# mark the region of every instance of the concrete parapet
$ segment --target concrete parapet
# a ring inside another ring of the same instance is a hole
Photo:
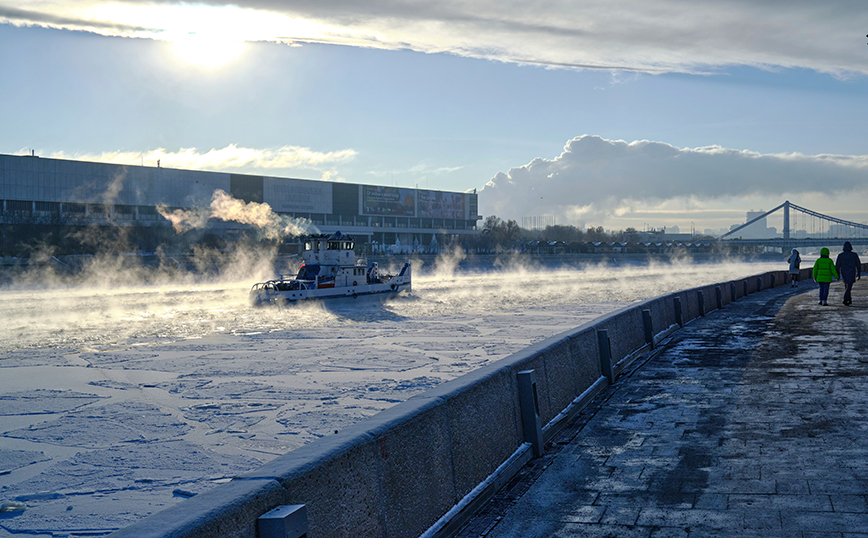
[[[269,479],[238,479],[206,491],[112,534],[113,538],[198,538],[203,537],[242,538],[255,537],[257,518],[274,507],[285,503],[286,492],[277,481]]]
[[[310,536],[321,538],[367,536],[386,538],[409,538],[432,534],[432,525],[443,525],[444,514],[458,513],[482,483],[503,483],[500,472],[517,472],[517,466],[503,464],[528,451],[523,432],[517,377],[519,371],[533,370],[537,388],[539,413],[547,437],[567,418],[609,382],[603,375],[597,330],[606,330],[611,348],[613,365],[652,350],[657,340],[678,327],[674,299],[680,299],[682,321],[686,324],[700,316],[699,295],[703,296],[706,313],[744,296],[744,281],[750,294],[772,285],[772,272],[740,280],[684,290],[628,306],[574,329],[549,338],[491,364],[410,399],[346,429],[288,453],[235,480],[194,497],[114,534],[115,538],[171,536],[255,538],[256,518],[280,504],[306,504]],[[652,326],[652,343],[646,342],[642,310]],[[786,271],[774,272],[775,286],[787,284]]]
[[[628,307],[604,318],[597,324],[597,328],[606,329],[610,338],[612,355],[615,363],[645,345],[641,312],[641,308],[635,307]]]
[[[597,349],[597,340],[595,327],[585,327],[572,333],[570,337],[571,353],[576,370],[576,382],[573,388],[576,397],[581,395],[586,389],[594,384],[602,375],[601,366]]]
[[[500,369],[493,374],[480,379],[476,383],[443,395],[448,409],[452,446],[453,475],[458,499],[466,495],[504,462],[523,441],[520,425],[521,419],[515,398],[517,369]]]
[[[686,299],[683,303],[684,309],[684,321],[686,323],[700,316],[699,311],[699,296],[696,289],[692,289],[681,292]]]
[[[376,443],[369,435],[340,434],[325,438],[314,444],[307,445],[273,460],[256,471],[241,476],[246,479],[274,479],[281,485],[285,494],[284,504],[306,504],[311,536],[381,536],[382,519],[377,466]]]

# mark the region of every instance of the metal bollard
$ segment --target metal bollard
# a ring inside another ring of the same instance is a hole
[[[534,457],[540,457],[543,453],[544,446],[540,415],[539,412],[538,397],[534,370],[527,370],[518,372],[518,385],[523,428],[525,441],[531,443],[533,450]]]
[[[308,523],[306,509],[306,505],[302,504],[300,505],[285,505],[276,507],[258,518],[258,534],[259,538],[306,538],[308,531]]]
[[[703,316],[705,315],[704,300],[704,296],[703,291],[699,290],[697,292],[699,316]]]
[[[730,301],[733,302],[735,301],[737,297],[736,296],[737,292],[736,285],[734,282],[730,282]]]
[[[717,310],[722,309],[723,306],[722,301],[722,290],[721,288],[718,284],[715,288],[715,292],[716,298]]]
[[[674,299],[674,306],[675,318],[676,322],[682,329],[684,325],[682,309],[681,298],[676,296]]]
[[[614,372],[612,362],[611,346],[607,330],[602,329],[597,331],[599,351],[602,372],[607,378],[610,384],[614,384],[615,380]]]
[[[650,309],[643,309],[642,314],[645,342],[646,344],[650,344],[651,349],[655,349],[653,334],[653,329],[651,313]]]

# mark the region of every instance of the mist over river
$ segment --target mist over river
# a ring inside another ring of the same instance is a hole
[[[153,284],[130,284],[119,278],[105,278],[106,283],[46,285],[40,280],[0,288],[0,321],[0,354],[35,348],[67,348],[81,352],[93,346],[146,345],[217,335],[246,335],[284,331],[292,331],[319,327],[330,331],[360,323],[402,318],[414,322],[437,322],[439,317],[459,314],[469,319],[480,316],[521,317],[528,311],[555,310],[584,319],[619,306],[672,291],[752,274],[782,265],[768,262],[752,263],[741,262],[693,264],[688,259],[681,263],[617,266],[594,264],[581,267],[522,267],[516,263],[484,269],[475,268],[460,270],[447,260],[435,266],[414,268],[412,296],[381,304],[363,303],[361,308],[345,304],[335,306],[307,305],[285,309],[272,308],[252,309],[246,297],[252,282],[272,277],[262,271],[243,280],[221,278]],[[563,325],[559,323],[548,335],[555,334]],[[481,319],[468,325],[484,324]]]
[[[428,266],[414,265],[412,294],[385,303],[363,302],[327,306],[315,303],[284,308],[251,308],[246,297],[251,284],[274,270],[252,269],[213,277],[147,284],[113,278],[51,285],[37,278],[0,289],[0,501],[19,507],[14,517],[0,517],[0,537],[5,532],[97,532],[121,527],[302,445],[337,431],[423,391],[631,303],[677,290],[783,268],[785,263],[654,263],[628,266],[530,267],[514,262],[483,268],[457,269],[454,261],[444,260]]]

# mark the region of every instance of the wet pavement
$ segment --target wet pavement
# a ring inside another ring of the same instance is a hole
[[[655,356],[633,366],[591,403],[547,448],[544,456],[530,463],[459,533],[459,537],[681,537],[868,537],[868,278],[854,286],[853,307],[842,306],[843,283],[833,283],[828,307],[818,305],[817,286],[805,281],[799,288],[782,287],[753,294],[693,322],[676,332]]]

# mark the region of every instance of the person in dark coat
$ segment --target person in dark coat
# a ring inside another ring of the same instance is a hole
[[[791,255],[788,259],[789,267],[789,273],[791,280],[791,287],[797,287],[800,273],[800,267],[801,259],[799,253],[797,249],[793,249]]]
[[[849,306],[852,302],[851,292],[855,281],[861,279],[861,262],[857,254],[853,250],[850,242],[845,242],[843,246],[843,251],[837,257],[835,265],[837,271],[844,283],[845,287],[843,304]]]

